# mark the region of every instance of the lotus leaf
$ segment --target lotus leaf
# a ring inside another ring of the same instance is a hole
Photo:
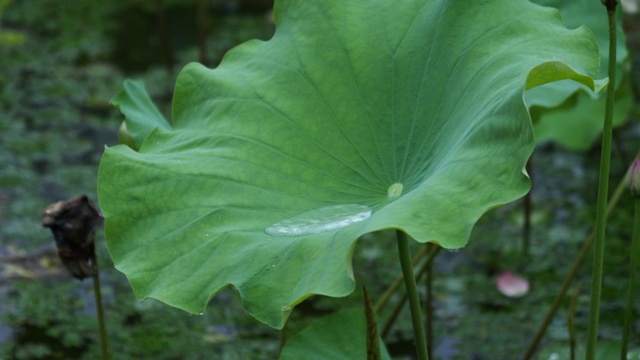
[[[108,248],[117,268],[126,275],[137,297],[156,299],[193,313],[201,313],[211,297],[229,284],[239,292],[245,309],[260,321],[280,329],[294,306],[313,294],[346,296],[355,289],[351,260],[358,236],[383,229],[401,229],[420,242],[435,242],[448,249],[464,247],[474,223],[487,210],[525,195],[531,185],[523,168],[534,147],[532,125],[522,96],[525,89],[568,78],[595,89],[593,78],[598,74],[598,48],[594,36],[584,27],[569,31],[563,26],[557,10],[539,6],[524,0],[406,0],[401,4],[385,0],[321,1],[279,0],[275,4],[276,33],[269,41],[250,41],[231,50],[215,70],[194,63],[185,67],[178,77],[173,100],[172,126],[153,126],[137,151],[123,145],[107,148],[100,164],[98,184],[99,200],[105,217]],[[147,96],[129,92],[133,104]],[[148,125],[158,116],[150,109]]]

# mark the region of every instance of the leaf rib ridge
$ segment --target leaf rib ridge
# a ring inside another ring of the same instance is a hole
[[[411,145],[415,130],[418,115],[418,111],[422,98],[423,84],[426,80],[426,76],[430,68],[429,65],[431,64],[433,52],[435,46],[432,42],[423,67],[418,93],[412,118],[408,136],[407,144],[400,171],[399,182],[403,179]],[[443,7],[440,7],[432,38],[435,40],[439,38],[442,31],[441,26],[442,15],[444,11]],[[430,134],[434,123],[433,121],[429,123],[431,126],[427,132],[425,138],[431,138]]]
[[[242,140],[264,148],[273,153],[279,156],[306,168],[317,172],[342,183],[365,191],[366,193],[370,193],[371,189],[350,181],[344,178],[336,176],[330,172],[328,172],[324,169],[314,166],[307,162],[285,152],[273,145],[265,142],[260,139],[248,137],[243,135],[231,134],[222,134],[221,136]],[[287,173],[278,173],[278,175],[286,175],[294,179],[298,179]]]
[[[378,187],[386,188],[385,184],[388,182],[381,175],[371,163],[369,157],[365,155],[355,143],[344,129],[332,108],[327,101],[325,97],[314,82],[305,73],[305,77],[312,86],[325,105],[327,111],[331,113],[334,123],[358,154],[367,166],[374,176],[378,179],[379,183],[374,184]],[[367,121],[370,123],[369,117],[363,105],[359,87],[357,85],[358,83],[355,79],[355,74],[353,70],[353,65],[345,44],[338,33],[328,20],[326,12],[321,11],[320,13],[326,21],[327,28],[331,30],[333,34],[338,39],[341,46],[340,49],[345,55],[348,60],[349,68],[349,74],[352,81],[352,86],[355,87],[356,91],[361,107]],[[377,155],[380,160],[383,167],[385,166],[382,157],[379,145],[374,134],[371,135],[377,150]]]

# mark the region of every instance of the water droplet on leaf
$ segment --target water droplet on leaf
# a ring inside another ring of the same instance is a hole
[[[322,207],[293,217],[279,222],[269,226],[265,229],[266,233],[273,236],[302,236],[322,233],[340,229],[352,224],[365,220],[371,216],[372,210],[367,206],[355,204],[349,204],[345,205],[339,205]]]

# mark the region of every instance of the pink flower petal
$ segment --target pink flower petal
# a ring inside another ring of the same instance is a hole
[[[497,288],[499,292],[508,297],[520,297],[525,295],[529,290],[529,282],[525,278],[515,275],[509,271],[505,271],[498,277],[497,282]]]

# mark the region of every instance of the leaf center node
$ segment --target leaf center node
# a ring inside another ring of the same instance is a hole
[[[403,184],[401,183],[393,183],[388,189],[388,193],[387,191],[388,196],[390,199],[394,199],[398,197],[402,194],[403,188]]]

